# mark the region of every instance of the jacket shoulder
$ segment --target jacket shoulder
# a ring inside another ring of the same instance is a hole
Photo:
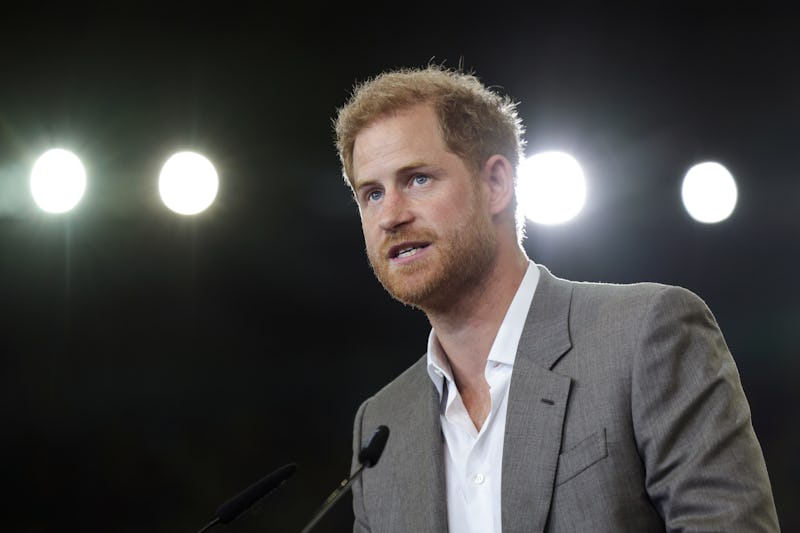
[[[706,306],[705,302],[694,292],[684,287],[654,282],[620,283],[573,281],[557,279],[558,282],[567,284],[572,290],[572,303],[578,307],[586,306],[608,308],[619,308],[631,311],[641,310],[660,303],[680,305],[695,305]]]
[[[407,406],[411,399],[417,398],[429,387],[434,387],[427,373],[427,356],[424,355],[413,364],[362,402],[358,410],[359,415],[368,413],[373,416],[386,416],[392,414],[397,414],[398,409]]]

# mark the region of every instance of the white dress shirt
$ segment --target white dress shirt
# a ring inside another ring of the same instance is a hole
[[[429,334],[427,352],[428,372],[440,395],[440,417],[444,437],[448,527],[451,533],[478,533],[501,532],[501,471],[509,384],[519,341],[539,278],[539,270],[533,262],[529,262],[527,270],[500,326],[487,358],[485,377],[490,389],[491,409],[480,430],[476,429],[465,407],[453,379],[450,366],[433,329]]]

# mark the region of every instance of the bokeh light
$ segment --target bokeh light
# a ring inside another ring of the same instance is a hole
[[[563,152],[551,151],[533,155],[521,162],[518,171],[517,195],[519,204],[526,218],[536,223],[550,225],[563,223],[575,217],[583,208],[586,198],[586,186],[583,170],[573,157]]]
[[[685,209],[694,220],[703,223],[715,223],[725,220],[732,214],[737,202],[737,189],[735,181],[730,172],[722,165],[716,162],[705,162],[693,166],[684,177],[682,187],[682,198]]]
[[[192,215],[200,213],[209,207],[216,197],[219,183],[217,173],[213,165],[205,156],[192,152],[182,152],[172,155],[162,168],[159,179],[159,192],[164,204],[174,212],[185,215]]]
[[[83,196],[86,188],[86,172],[79,158],[73,152],[58,148],[49,150],[39,157],[32,169],[30,180],[30,189],[35,202],[43,210],[50,213],[64,213],[74,208]]]

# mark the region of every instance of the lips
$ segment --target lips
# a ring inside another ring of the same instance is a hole
[[[406,242],[390,247],[387,256],[391,259],[400,259],[413,256],[421,250],[429,246],[430,242],[420,241],[414,242]]]

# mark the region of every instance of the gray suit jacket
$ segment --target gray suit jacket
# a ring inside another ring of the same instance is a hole
[[[540,266],[541,276],[518,348],[510,385],[502,469],[502,532],[574,531],[589,532],[710,531],[780,531],[764,457],[752,426],[750,412],[733,358],[709,309],[696,295],[682,288],[653,284],[616,285],[573,282],[557,278]],[[387,425],[391,432],[382,457],[374,468],[367,468],[353,487],[354,531],[419,533],[447,531],[445,475],[438,395],[427,373],[425,356],[359,407],[354,423],[354,469],[358,452],[379,425]]]

